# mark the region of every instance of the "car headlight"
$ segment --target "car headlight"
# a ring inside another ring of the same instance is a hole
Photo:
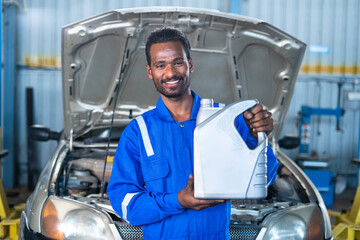
[[[99,240],[104,239],[114,239],[110,226],[110,221],[104,214],[97,210],[72,201],[58,198],[49,198],[46,202],[42,211],[41,224],[41,233],[45,236],[54,239],[95,239]]]
[[[313,240],[324,239],[324,222],[321,211],[318,206],[314,204],[300,206],[285,209],[282,211],[280,211],[271,217],[271,219],[267,219],[264,221],[264,225],[267,226],[267,230],[265,234],[263,239],[274,240],[300,240],[304,239]]]

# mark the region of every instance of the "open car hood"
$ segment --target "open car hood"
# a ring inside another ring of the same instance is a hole
[[[72,139],[96,126],[108,126],[111,121],[118,86],[119,90],[113,125],[125,125],[133,118],[154,107],[159,96],[151,80],[147,78],[146,67],[145,44],[148,35],[155,29],[170,26],[180,29],[187,35],[191,45],[191,56],[194,62],[195,70],[191,75],[191,89],[203,98],[212,98],[217,102],[229,104],[236,101],[256,98],[272,112],[275,126],[272,136],[278,139],[289,105],[306,46],[305,44],[271,25],[257,19],[205,9],[169,7],[122,9],[109,12],[62,27],[62,72],[65,127],[65,137]]]

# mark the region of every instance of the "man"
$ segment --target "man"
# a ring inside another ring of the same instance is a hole
[[[190,55],[190,45],[184,34],[176,29],[165,28],[154,32],[148,37],[146,45],[147,67],[147,75],[154,83],[160,95],[156,108],[145,113],[128,124],[121,137],[116,153],[111,177],[107,190],[112,206],[117,213],[132,225],[141,225],[143,229],[144,239],[229,239],[230,202],[223,200],[202,200],[194,198],[193,159],[193,134],[196,124],[196,118],[200,105],[200,97],[190,90],[190,73],[194,71],[194,65]],[[257,105],[250,111],[245,112],[244,117],[238,117],[237,126],[242,137],[250,148],[254,148],[257,143],[257,132],[271,132],[273,128],[273,121],[270,113],[261,105]],[[272,150],[268,147],[268,179],[269,185],[274,181],[278,164]]]

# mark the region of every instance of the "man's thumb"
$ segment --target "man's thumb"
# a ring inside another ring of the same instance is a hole
[[[190,174],[189,177],[188,181],[188,185],[192,190],[194,187],[194,178],[193,174]]]

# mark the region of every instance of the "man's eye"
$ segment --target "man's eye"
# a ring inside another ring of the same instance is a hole
[[[181,66],[185,63],[181,62],[177,62],[176,61],[175,66]]]
[[[165,67],[166,66],[162,64],[160,65],[156,65],[156,68],[159,69],[164,69]]]

